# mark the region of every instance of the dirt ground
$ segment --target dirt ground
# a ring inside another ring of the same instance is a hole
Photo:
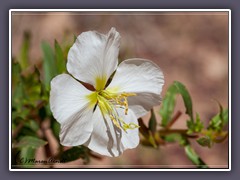
[[[23,36],[23,32],[27,30],[31,32],[32,38],[30,53],[30,58],[32,63],[37,64],[42,56],[41,51],[40,44],[43,40],[48,42],[53,45],[55,39],[59,42],[68,41],[72,40],[73,35],[79,35],[82,31],[95,30],[103,33],[107,33],[111,27],[115,27],[121,35],[120,60],[136,57],[150,59],[160,66],[164,73],[165,77],[165,84],[162,95],[164,95],[168,86],[175,80],[179,81],[186,85],[192,96],[194,108],[194,111],[199,113],[201,118],[207,123],[210,118],[218,111],[218,107],[214,99],[217,99],[224,107],[228,107],[228,14],[223,12],[208,12],[202,13],[198,12],[178,13],[171,12],[161,13],[111,13],[91,13],[85,14],[76,12],[72,13],[26,13],[14,13],[12,17],[12,52],[13,56],[18,55]],[[121,156],[117,158],[105,158],[101,161],[93,160],[90,164],[98,167],[103,166],[110,167],[128,167],[128,165],[137,165],[142,164],[142,167],[157,167],[178,168],[193,167],[184,154],[184,150],[175,144],[162,147],[158,150],[152,149],[139,145],[137,149],[128,150]],[[228,140],[222,144],[217,144],[211,149],[201,147],[197,144],[193,142],[195,148],[205,162],[211,167],[220,168],[227,167],[228,163]],[[186,120],[184,115],[174,126],[178,128],[185,128]],[[179,101],[176,108],[184,111],[183,103]],[[73,163],[76,164],[81,164],[81,159]],[[37,156],[41,157],[41,150],[39,150],[40,155]],[[154,109],[158,111],[159,107]]]

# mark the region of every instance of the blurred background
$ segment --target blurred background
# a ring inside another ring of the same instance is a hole
[[[24,31],[30,32],[31,38],[31,42],[29,52],[29,60],[38,67],[41,66],[42,51],[40,46],[43,41],[49,42],[53,47],[55,38],[60,43],[72,43],[74,35],[78,35],[84,31],[95,30],[102,33],[107,33],[111,27],[115,27],[121,36],[121,43],[119,61],[135,57],[150,59],[160,66],[165,76],[165,85],[163,89],[162,96],[164,96],[168,86],[177,80],[183,83],[187,88],[192,96],[194,112],[198,112],[201,118],[207,123],[210,118],[218,112],[218,107],[214,99],[218,100],[226,109],[228,106],[228,13],[224,12],[158,12],[154,13],[138,12],[133,13],[129,12],[103,12],[99,13],[93,12],[84,13],[80,12],[65,13],[61,12],[13,12],[12,17],[12,57],[18,56],[22,44]],[[193,167],[191,163],[184,154],[184,150],[177,144],[170,144],[156,149],[146,147],[139,145],[136,149],[124,151],[124,154],[116,158],[110,158],[104,157],[100,160],[93,159],[90,163],[91,167],[135,167],[139,165],[143,167],[184,168],[189,168]],[[228,140],[221,144],[215,144],[211,149],[201,147],[197,143],[192,142],[195,149],[206,163],[211,167],[216,168],[224,168],[228,167]],[[47,130],[49,144],[51,151],[56,152],[58,147],[50,129]],[[80,159],[73,162],[65,164],[56,164],[55,167],[82,167],[82,160]],[[174,124],[175,128],[186,129],[186,116],[182,115],[178,121]],[[36,157],[43,160],[46,156],[40,147],[37,151]],[[179,100],[176,109],[184,112],[184,106]],[[158,114],[159,107],[155,107],[156,114]],[[149,115],[143,118],[146,122]],[[157,121],[161,120],[157,115]]]

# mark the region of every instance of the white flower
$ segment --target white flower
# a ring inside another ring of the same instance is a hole
[[[154,106],[160,104],[160,95],[164,81],[163,74],[157,65],[148,60],[134,58],[126,60],[118,65],[118,57],[120,41],[120,35],[113,27],[106,35],[93,31],[85,32],[79,35],[76,41],[69,51],[68,55],[67,70],[72,76],[65,74],[57,75],[51,82],[50,103],[50,107],[54,117],[61,125],[60,140],[62,145],[67,146],[75,146],[83,144],[92,150],[100,154],[108,156],[119,156],[124,150],[134,148],[139,144],[138,125],[137,119],[145,114]],[[88,89],[80,82],[91,84],[95,88],[94,92]],[[116,71],[110,83],[108,79]]]

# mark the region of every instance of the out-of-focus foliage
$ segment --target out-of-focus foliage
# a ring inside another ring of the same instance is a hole
[[[42,63],[37,67],[31,64],[29,60],[29,51],[31,43],[31,34],[25,33],[21,48],[18,56],[12,58],[12,158],[12,166],[18,168],[18,167],[25,168],[34,167],[36,150],[42,147],[47,153],[47,158],[53,158],[58,161],[64,163],[76,160],[80,158],[87,164],[93,158],[102,159],[86,147],[82,146],[66,148],[59,143],[59,137],[60,125],[52,116],[49,106],[49,100],[50,82],[53,77],[62,73],[66,73],[66,61],[68,51],[72,44],[61,45],[55,39],[53,47],[48,43],[44,41],[41,45],[42,55]],[[215,143],[221,143],[228,137],[228,133],[224,128],[228,123],[228,109],[224,109],[219,102],[219,111],[209,122],[208,126],[205,128],[203,122],[198,114],[194,117],[191,97],[189,92],[183,84],[175,81],[168,89],[164,97],[159,113],[162,119],[161,122],[157,122],[155,114],[151,109],[151,115],[147,126],[140,117],[139,121],[141,138],[141,145],[156,148],[163,146],[169,143],[177,143],[182,147],[190,161],[198,168],[206,168],[208,167],[193,148],[190,139],[195,140],[200,146],[210,148]],[[176,102],[178,94],[181,96],[185,106],[185,112],[189,118],[186,122],[187,129],[172,129],[171,127],[179,118],[183,112],[178,111],[174,115]],[[52,154],[49,149],[49,145],[46,132],[49,128],[58,142],[59,150],[58,154]],[[46,161],[45,164],[51,167],[51,163]],[[49,126],[46,127],[45,123],[49,123]],[[77,38],[74,36],[73,41]]]
[[[160,114],[162,118],[162,126],[165,127],[166,127],[168,123],[171,123],[172,117],[171,117],[174,110],[175,105],[175,101],[176,101],[175,97],[177,94],[181,94],[182,97],[186,108],[186,114],[188,114],[192,123],[193,119],[192,104],[192,102],[191,98],[189,94],[184,85],[179,82],[177,82],[175,81],[169,88],[165,96],[164,100],[162,104],[162,108],[160,110]]]
[[[156,132],[151,131],[151,129],[157,129],[151,126],[153,123],[149,123],[149,127],[146,127],[141,119],[139,121],[141,126],[140,131],[145,138],[142,142],[143,144],[151,146],[155,148],[162,145],[169,143],[177,142],[180,146],[184,147],[185,152],[190,161],[199,168],[206,168],[208,167],[193,148],[190,143],[189,139],[196,139],[196,142],[201,146],[210,148],[215,143],[220,143],[224,141],[228,136],[228,132],[224,130],[224,126],[228,123],[228,109],[223,109],[219,102],[220,112],[209,121],[209,124],[205,129],[203,121],[200,118],[199,114],[196,113],[196,117],[193,116],[193,110],[191,97],[185,86],[181,83],[175,81],[168,89],[164,98],[163,99],[162,106],[159,112],[162,118],[161,125],[160,123],[161,128]],[[185,112],[189,117],[186,124],[188,129],[171,129],[171,126],[177,121],[181,114],[182,113],[178,111],[174,116],[173,114],[175,107],[176,97],[178,94],[182,97],[186,110]],[[151,122],[152,116],[154,118],[153,111],[149,122]],[[157,122],[153,124],[157,127]]]

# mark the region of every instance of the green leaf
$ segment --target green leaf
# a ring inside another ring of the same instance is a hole
[[[43,52],[44,58],[43,56],[43,61],[44,77],[44,83],[47,90],[49,90],[50,86],[50,82],[53,77],[57,75],[57,70],[54,55],[54,53],[52,49],[48,43],[44,42],[41,45],[41,47]]]
[[[42,90],[42,86],[40,80],[40,75],[38,70],[35,66],[34,72],[30,75],[26,77],[23,78],[24,88],[24,90],[27,96],[24,101],[24,105],[28,106],[32,106],[33,108],[37,108],[37,107],[40,101],[41,103]]]
[[[47,144],[47,142],[36,137],[28,136],[26,136],[22,138],[14,147],[18,147],[21,148],[26,147],[30,147],[35,149],[45,145]]]
[[[172,118],[171,117],[174,110],[175,104],[175,98],[177,91],[175,86],[173,85],[171,85],[168,89],[164,98],[163,97],[162,106],[160,110],[160,114],[162,118],[161,126],[166,127],[169,122],[170,122]]]
[[[13,105],[12,105],[20,114],[22,111],[21,112],[23,105],[23,100],[24,100],[26,96],[24,88],[24,85],[22,81],[20,81],[13,91]]]
[[[65,65],[66,63],[65,61],[63,52],[58,42],[55,40],[54,46],[55,48],[55,54],[56,60],[57,70],[58,74],[60,74],[66,71]]]
[[[190,145],[191,144],[188,144],[184,146],[185,152],[187,156],[192,162],[194,164],[199,168],[208,168],[208,167],[204,162],[198,155]]]
[[[21,67],[19,63],[17,62],[13,62],[12,65],[12,83],[13,87],[12,87],[14,90],[16,85],[17,86],[19,81],[21,80]]]
[[[35,150],[37,149],[27,146],[26,147],[22,147],[21,150],[20,157],[20,161],[19,161],[23,168],[24,167],[26,166],[27,168],[32,167],[33,163],[34,165],[35,157]]]
[[[157,144],[155,139],[154,134],[156,130],[156,123],[154,126],[154,122],[149,123],[149,128],[144,124],[142,119],[140,117],[138,120],[140,128],[139,129],[140,133],[144,136],[145,140],[142,141],[143,146],[144,145],[151,146],[155,148],[157,148]],[[153,111],[152,109],[152,113],[151,118],[155,118],[155,116]],[[156,121],[156,119],[152,119],[152,121]],[[151,126],[151,130],[150,128]]]
[[[73,40],[74,44],[77,38],[77,36],[75,34],[73,38],[74,42]]]
[[[209,130],[220,131],[221,131],[224,126],[228,123],[228,109],[224,109],[226,110],[220,110],[220,113],[219,113],[210,120],[208,128]]]
[[[58,139],[59,139],[60,129],[60,125],[56,120],[52,120],[51,123],[51,128],[55,137]]]
[[[34,120],[28,120],[30,121],[26,121],[24,124],[24,126],[29,128],[33,130],[34,131],[35,131],[39,130],[39,126],[37,122]]]
[[[31,35],[30,37],[30,32],[24,32],[24,37],[20,52],[20,54],[18,60],[20,64],[22,69],[24,69],[28,67],[29,65],[28,58],[29,60],[28,54],[29,56],[30,39]]]
[[[190,118],[191,121],[194,121],[193,120],[192,101],[190,95],[185,87],[182,83],[175,81],[168,89],[166,94],[164,98],[163,99],[162,106],[160,110],[160,114],[162,118],[162,124],[160,124],[164,127],[166,127],[168,123],[170,123],[172,119],[172,114],[174,110],[175,106],[175,98],[177,94],[180,94],[182,97],[186,110],[186,114],[188,114]]]
[[[206,136],[202,137],[198,139],[197,140],[198,144],[202,145],[201,146],[210,148],[211,147],[213,143],[210,137],[209,136]]]
[[[150,118],[148,126],[149,124],[149,130],[154,134],[156,131],[157,123],[156,118],[154,112],[153,108],[152,110],[151,108],[151,117]]]
[[[158,147],[155,139],[152,133],[151,132],[150,130],[149,133],[148,140],[151,145],[155,148],[157,148]]]
[[[22,138],[26,136],[38,137],[37,136],[37,131],[35,131],[28,127],[24,126],[23,127],[18,134],[18,138],[19,136],[21,141],[21,137]]]
[[[14,103],[16,100],[16,103],[21,103],[23,98],[26,96],[25,93],[24,89],[24,85],[22,81],[20,81],[18,85],[19,86],[15,86],[17,87],[13,90],[13,97]]]
[[[225,126],[228,123],[228,113],[230,113],[228,112],[228,109],[223,110],[223,112],[222,112],[222,117],[221,120],[222,120],[222,125]],[[220,117],[221,117],[221,116]]]
[[[175,81],[174,84],[177,89],[178,93],[180,93],[183,99],[185,106],[186,110],[186,114],[188,114],[192,121],[193,119],[192,103],[191,97],[189,93],[186,88],[182,83]]]
[[[228,109],[226,109],[224,110],[221,104],[218,102],[220,111],[219,115],[222,123],[221,122],[222,125],[222,129],[224,125],[228,123]]]
[[[60,161],[64,162],[68,162],[76,160],[80,158],[88,158],[88,156],[86,148],[82,146],[76,146],[78,147],[73,147],[70,149],[63,152],[60,158]]]
[[[200,119],[200,117],[198,113],[196,114],[196,118],[195,122],[190,120],[187,121],[188,132],[187,132],[188,134],[201,132],[204,127],[203,123]]]

